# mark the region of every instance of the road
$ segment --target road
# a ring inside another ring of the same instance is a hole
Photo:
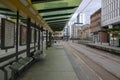
[[[69,59],[79,79],[80,80],[120,80],[120,57],[109,53],[107,52],[102,51],[88,47],[87,47],[83,45],[78,44],[69,42],[64,42],[63,44]]]

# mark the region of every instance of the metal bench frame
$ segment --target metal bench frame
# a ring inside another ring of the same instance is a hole
[[[15,79],[19,76],[17,75],[20,75],[21,71],[22,72],[27,68],[28,68],[33,60],[33,58],[31,57],[28,57],[24,58],[20,58],[17,62],[13,62],[9,67],[11,69],[12,73],[11,80],[17,80]]]

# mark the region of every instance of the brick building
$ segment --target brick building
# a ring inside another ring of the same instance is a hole
[[[90,20],[91,18],[90,27],[90,31],[92,36],[92,40],[96,43],[96,42],[99,43],[97,42],[104,43],[108,43],[108,38],[109,40],[108,35],[109,34],[105,31],[104,30],[101,26],[101,9],[98,10],[94,13],[91,15]]]

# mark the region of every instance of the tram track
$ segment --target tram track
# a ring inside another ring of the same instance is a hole
[[[118,60],[115,59],[115,58],[120,58],[120,56],[117,56],[113,54],[110,54],[111,53],[105,52],[105,51],[101,51],[102,50],[94,49],[89,47],[85,47],[84,45],[75,44],[76,46],[81,47],[96,54],[99,54],[101,56],[105,58],[107,58],[117,63],[120,64],[120,59]],[[113,57],[113,56],[115,56]],[[114,57],[116,57],[114,58]],[[98,51],[99,51],[99,52]]]
[[[81,61],[82,59],[82,61],[87,67],[87,68],[97,76],[99,80],[120,80],[120,78],[114,74],[105,69],[105,68],[98,63],[97,63],[91,59],[87,56],[85,55],[77,49],[69,44],[64,44],[67,45],[67,49],[69,46],[69,51],[70,49],[72,53],[76,58],[77,59]],[[85,48],[84,47],[84,49],[85,49]]]

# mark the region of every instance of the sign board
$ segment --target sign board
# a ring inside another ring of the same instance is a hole
[[[38,32],[39,34],[38,29],[36,29],[36,34],[35,32],[36,36],[36,42],[38,42]]]
[[[21,24],[20,27],[20,45],[25,45],[27,40],[27,26]]]
[[[74,23],[74,24],[75,27],[79,27],[83,25],[83,23]]]
[[[4,18],[2,18],[1,22],[2,20],[1,25],[1,49],[5,49],[12,48],[14,47],[15,39],[15,23],[11,21]]]
[[[35,31],[34,28],[31,28],[31,43],[35,42],[34,41],[34,37],[35,33],[34,35]]]

